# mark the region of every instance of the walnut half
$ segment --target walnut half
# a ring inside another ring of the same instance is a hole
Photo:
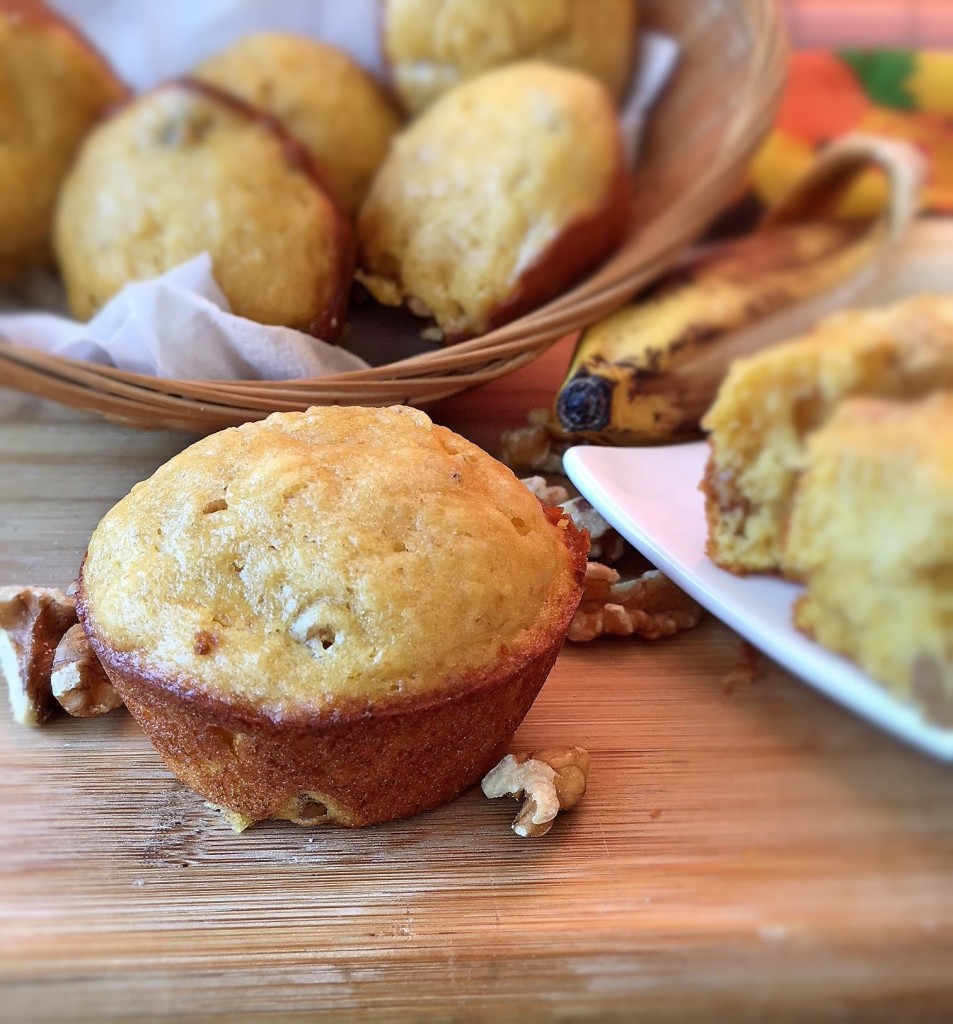
[[[568,631],[568,639],[572,641],[589,641],[603,635],[631,636],[638,635],[645,639],[656,639],[674,634],[697,624],[702,614],[702,608],[658,570],[650,570],[635,578],[622,579],[617,571],[599,562],[588,562],[582,600]]]
[[[82,626],[77,623],[68,630],[57,646],[53,658],[51,674],[51,687],[53,696],[68,713],[75,717],[97,717],[123,705],[122,699],[112,685],[98,659],[92,650]]]
[[[625,541],[584,497],[578,496],[570,499],[568,490],[560,485],[550,485],[545,477],[538,475],[524,478],[519,481],[538,498],[546,504],[561,506],[577,528],[587,530],[590,538],[589,559],[617,562],[625,552]]]
[[[528,754],[506,755],[484,778],[481,785],[484,794],[492,799],[508,795],[524,801],[511,827],[520,837],[540,837],[549,831],[558,812],[574,808],[585,793],[591,760],[587,750],[574,746],[566,748],[551,748]]]
[[[7,681],[13,717],[18,723],[33,726],[42,724],[55,709],[50,680],[54,651],[67,630],[77,622],[75,599],[54,588],[5,586],[0,588],[0,668]]]

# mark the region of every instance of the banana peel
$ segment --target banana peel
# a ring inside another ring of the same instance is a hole
[[[687,261],[638,300],[584,330],[555,404],[555,428],[571,438],[605,444],[661,444],[699,435],[701,421],[732,361],[802,332],[822,316],[846,304],[872,282],[883,259],[902,238],[915,214],[923,174],[921,158],[911,148],[885,140],[852,138],[830,148],[807,178],[770,214],[759,230],[747,238],[706,249]],[[876,164],[887,171],[891,200],[884,214],[867,222],[841,222],[824,218],[824,213],[854,178]]]

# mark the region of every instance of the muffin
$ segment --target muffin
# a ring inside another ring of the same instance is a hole
[[[205,84],[181,82],[167,84],[135,100],[91,133],[63,187],[56,214],[55,245],[73,314],[86,320],[127,283],[156,276],[202,252],[210,252],[217,281],[236,314],[261,323],[289,326],[334,341],[343,326],[352,274],[352,237],[347,219],[315,177],[308,156],[271,121],[239,101]]]
[[[246,821],[279,817],[306,824],[327,820],[355,827],[412,814],[448,801],[493,766],[543,683],[557,655],[581,595],[587,542],[560,509],[545,509],[507,469],[473,445],[410,408],[329,407],[273,416],[207,437],[167,463],[107,513],[92,537],[81,575],[78,611],[92,645],[118,691],[172,771],[189,787]]]
[[[616,101],[622,97],[631,73],[637,18],[633,0],[484,0],[385,0],[383,19],[383,43],[394,87],[406,110],[417,114],[446,92],[467,79],[504,64],[529,59],[538,59],[582,71],[602,81]]]
[[[780,540],[798,478],[805,464],[807,437],[830,418],[840,402],[851,395],[913,400],[934,391],[953,388],[953,296],[920,296],[884,309],[845,312],[825,319],[811,334],[734,363],[702,425],[710,431],[710,454],[702,489],[705,494],[709,555],[718,565],[738,573],[776,570],[780,563]]]
[[[82,141],[104,110],[124,96],[125,88],[91,45],[66,21],[40,3],[0,0],[0,283],[14,281],[32,269],[52,263],[51,236],[56,195]]]
[[[809,438],[805,470],[797,487],[784,546],[784,571],[807,582],[806,594],[796,603],[795,624],[825,646],[848,656],[901,697],[916,699],[934,716],[953,722],[953,395],[948,391],[911,404],[865,399],[845,400],[829,423]]]
[[[518,316],[561,292],[607,255],[621,240],[626,232],[629,193],[616,118],[610,96],[599,82],[577,72],[538,63],[523,63],[487,73],[448,93],[398,136],[376,178],[358,220],[359,279],[379,302],[391,305],[406,303],[413,313],[433,317],[448,341],[476,335]]]
[[[251,35],[197,67],[192,77],[219,87],[278,118],[288,131],[304,145],[348,213],[355,216],[401,122],[392,103],[368,74],[343,51],[308,38],[276,33]]]

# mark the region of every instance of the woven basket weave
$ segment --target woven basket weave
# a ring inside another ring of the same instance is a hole
[[[368,369],[318,378],[287,381],[191,381],[160,379],[37,352],[0,341],[0,383],[135,426],[176,428],[202,433],[283,411],[324,404],[426,404],[508,373],[531,360],[551,343],[620,306],[640,288],[664,271],[684,247],[694,241],[733,194],[753,153],[771,125],[785,77],[786,47],[780,13],[772,0],[640,0],[642,26],[676,37],[681,48],[678,68],[650,116],[636,174],[627,242],[597,272],[552,302],[475,340]]]

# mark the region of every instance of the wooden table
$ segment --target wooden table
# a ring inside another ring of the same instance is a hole
[[[155,1019],[303,1020],[323,1010],[335,1019],[784,1020],[953,1020],[953,774],[849,715],[767,662],[749,686],[725,683],[739,656],[738,639],[710,619],[691,632],[665,641],[610,640],[567,648],[513,744],[516,749],[572,741],[594,755],[589,794],[544,840],[519,840],[508,829],[516,805],[469,792],[451,805],[415,819],[357,832],[267,824],[238,836],[170,776],[124,711],[93,721],[59,719],[33,732],[0,715],[0,1019],[13,1021]],[[135,432],[0,391],[0,582],[67,583],[90,533],[107,506],[187,442],[182,435]],[[434,416],[492,448],[501,429],[550,397],[568,354],[563,344],[528,369],[435,409]]]

